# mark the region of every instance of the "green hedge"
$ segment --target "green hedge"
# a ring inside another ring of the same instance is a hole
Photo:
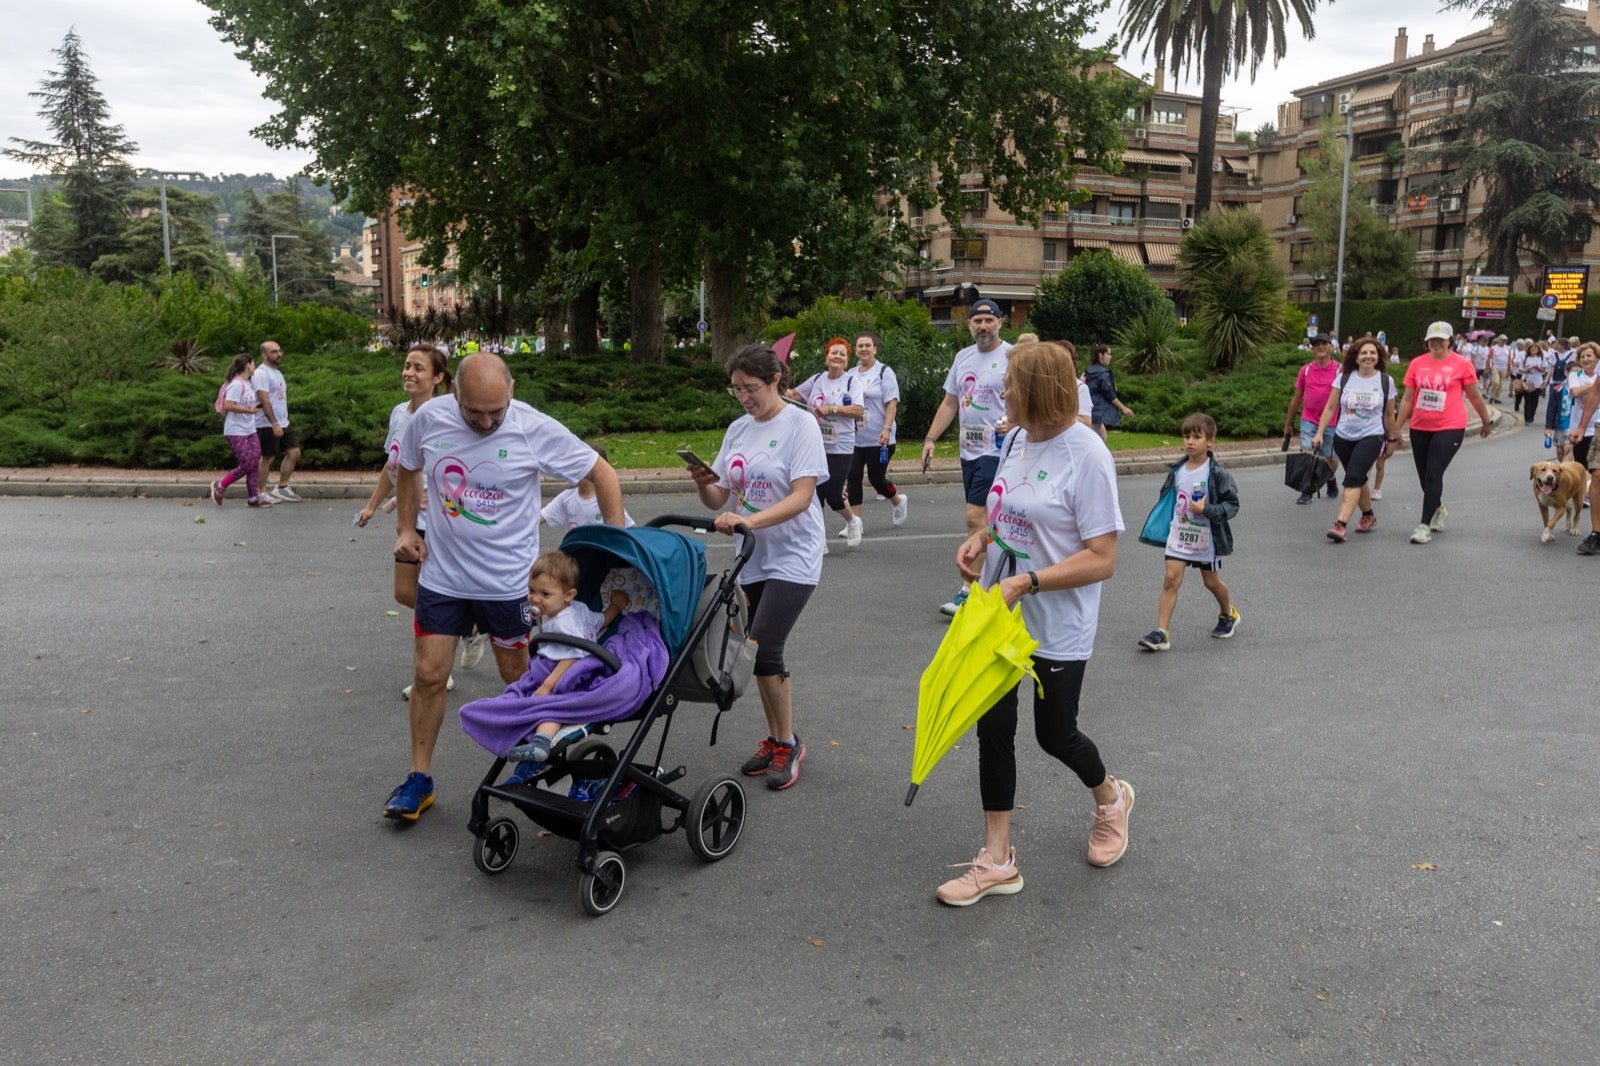
[[[1433,321],[1447,321],[1457,330],[1466,330],[1469,322],[1461,315],[1462,299],[1453,295],[1435,294],[1429,296],[1398,300],[1350,300],[1342,302],[1339,329],[1342,334],[1358,336],[1385,331],[1391,347],[1398,346],[1402,358],[1421,353],[1425,347],[1423,340],[1427,327]],[[1509,296],[1506,317],[1502,320],[1479,319],[1476,328],[1488,329],[1513,337],[1542,337],[1556,323],[1539,321],[1536,316],[1539,295],[1524,293]],[[1585,311],[1563,313],[1563,334],[1580,336],[1586,339],[1600,337],[1600,301],[1592,295],[1585,302]],[[1333,303],[1328,301],[1298,305],[1306,311],[1320,315],[1319,328],[1332,331]]]

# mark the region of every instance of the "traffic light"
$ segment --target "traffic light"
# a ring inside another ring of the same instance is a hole
[[[424,273],[420,275],[420,286],[424,288],[429,287],[430,281],[430,275]]]

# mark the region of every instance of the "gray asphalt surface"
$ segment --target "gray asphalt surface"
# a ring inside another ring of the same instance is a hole
[[[1392,463],[1376,532],[1336,547],[1324,539],[1335,503],[1295,506],[1277,468],[1241,470],[1237,553],[1223,569],[1244,618],[1234,641],[1206,639],[1216,611],[1197,579],[1182,589],[1170,653],[1142,654],[1133,641],[1154,624],[1161,553],[1125,536],[1085,686],[1082,725],[1138,793],[1127,857],[1108,871],[1084,863],[1091,801],[1023,735],[1015,834],[1026,890],[960,910],[938,906],[931,891],[982,842],[971,737],[940,765],[907,810],[916,683],[945,629],[935,607],[955,589],[958,490],[905,478],[911,521],[892,531],[886,504],[869,505],[864,545],[835,551],[790,644],[799,727],[810,753],[791,792],[750,788],[750,825],[731,858],[702,866],[676,833],[630,853],[628,889],[616,912],[593,920],[579,910],[573,844],[526,829],[517,862],[495,879],[472,867],[467,798],[490,761],[455,725],[454,706],[500,689],[490,664],[459,674],[436,764],[439,800],[415,827],[397,830],[378,810],[404,772],[410,618],[390,601],[389,533],[350,529],[350,502],[309,502],[261,512],[173,500],[0,499],[0,533],[8,547],[0,764],[11,806],[0,826],[1,894],[0,1062],[736,1062],[1593,1062],[1600,918],[1600,776],[1596,774],[1594,607],[1600,560],[1575,556],[1573,537],[1542,546],[1526,466],[1543,455],[1537,434],[1520,432],[1464,448],[1447,476],[1448,530],[1426,547],[1406,543],[1421,498],[1406,454]],[[698,776],[735,767],[762,734],[753,692],[728,716],[713,750],[705,707],[680,713],[668,754]],[[1121,479],[1126,524],[1136,532],[1156,495],[1157,477]],[[696,507],[690,497],[630,499],[636,518]]]

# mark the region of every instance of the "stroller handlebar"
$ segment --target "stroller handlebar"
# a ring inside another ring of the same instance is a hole
[[[669,515],[657,516],[646,523],[649,527],[666,528],[674,526],[682,526],[703,533],[716,532],[713,519],[700,516]],[[736,542],[740,566],[748,560],[754,549],[753,531],[742,522],[733,531],[740,536]]]
[[[529,639],[530,652],[540,643],[557,644],[577,648],[595,656],[615,675],[620,669],[620,660],[614,653],[599,643],[571,635],[554,633],[536,633]]]

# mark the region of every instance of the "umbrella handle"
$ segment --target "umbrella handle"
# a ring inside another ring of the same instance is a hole
[[[919,787],[917,783],[912,783],[909,788],[905,801],[907,807],[911,806]]]

